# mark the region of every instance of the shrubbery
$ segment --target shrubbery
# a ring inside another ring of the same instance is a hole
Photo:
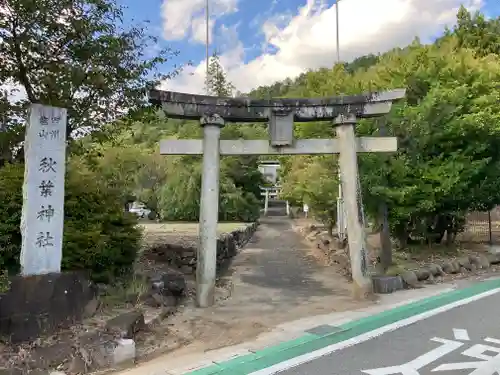
[[[67,270],[87,270],[95,282],[109,282],[130,272],[140,247],[141,231],[136,225],[138,220],[134,215],[124,212],[120,191],[111,189],[83,165],[74,162],[69,163],[66,180],[65,210],[62,269]],[[0,169],[0,198],[3,208],[0,214],[0,269],[6,269],[13,273],[19,271],[19,259],[21,244],[20,224],[22,205],[22,189],[24,174],[24,164],[6,165]]]

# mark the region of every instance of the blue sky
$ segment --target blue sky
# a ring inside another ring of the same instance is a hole
[[[299,7],[305,4],[305,0],[282,0],[278,1],[266,0],[243,0],[238,3],[239,7],[239,11],[219,18],[215,20],[215,30],[219,29],[221,25],[238,25],[238,34],[244,45],[249,47],[260,44],[262,39],[257,30],[259,20],[273,15],[274,14],[295,13]],[[126,13],[127,19],[146,20],[151,21],[150,31],[161,38],[163,47],[170,47],[183,53],[179,57],[179,62],[192,61],[196,62],[205,58],[205,46],[201,44],[196,44],[190,43],[185,40],[166,40],[162,37],[162,25],[163,21],[160,9],[164,1],[160,0],[147,0],[147,7],[144,1],[130,0],[119,0],[119,2],[128,8]],[[258,55],[258,49],[250,49],[246,57],[247,60],[254,58]],[[331,1],[332,5],[336,1]],[[191,0],[182,0],[188,2]]]
[[[298,75],[303,71],[333,64],[335,56],[335,0],[210,0],[213,36],[211,50],[217,49],[230,78],[239,90],[246,91],[256,86]],[[439,35],[445,25],[452,25],[457,8],[462,4],[471,9],[480,9],[489,16],[495,17],[500,15],[500,0],[341,0],[339,6],[340,16],[341,56],[343,60],[349,60],[363,54],[381,52],[393,47],[406,45],[417,35],[424,41]],[[150,32],[160,37],[160,46],[168,46],[181,52],[173,63],[192,61],[194,65],[175,80],[165,84],[165,88],[188,92],[200,92],[203,87],[203,70],[205,53],[204,38],[204,0],[118,0],[128,7],[126,14],[127,19],[150,20]]]

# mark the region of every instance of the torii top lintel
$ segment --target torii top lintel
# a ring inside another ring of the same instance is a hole
[[[347,115],[354,115],[358,118],[365,118],[382,116],[390,111],[392,102],[404,98],[406,89],[396,89],[391,91],[375,92],[356,95],[316,98],[300,98],[296,99],[286,98],[262,99],[220,97],[189,94],[169,91],[153,90],[149,91],[149,102],[154,105],[162,107],[167,116],[173,118],[198,120],[205,115],[219,114],[226,122],[268,122],[272,112],[294,113],[294,121],[301,122],[328,120],[336,119],[340,114]]]

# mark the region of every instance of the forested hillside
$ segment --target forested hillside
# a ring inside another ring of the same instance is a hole
[[[463,8],[458,13],[458,25],[432,44],[424,45],[417,39],[406,48],[393,50],[378,56],[364,56],[350,63],[306,73],[295,79],[256,89],[251,95],[259,97],[277,96],[290,97],[328,96],[402,87],[407,88],[407,100],[394,107],[390,115],[383,119],[360,122],[357,131],[359,135],[378,135],[383,127],[388,134],[399,138],[399,152],[389,155],[364,155],[360,157],[360,169],[364,203],[367,214],[376,219],[379,201],[387,201],[392,235],[404,246],[410,241],[440,242],[445,232],[456,233],[462,229],[465,213],[470,210],[487,210],[500,203],[500,58],[500,19],[488,20],[481,14],[472,15]],[[284,165],[282,179],[285,197],[295,203],[307,202],[318,217],[329,223],[335,223],[335,204],[337,196],[337,162],[333,156],[296,156],[281,158]],[[296,124],[296,136],[300,138],[328,137],[334,135],[332,124],[322,123]]]

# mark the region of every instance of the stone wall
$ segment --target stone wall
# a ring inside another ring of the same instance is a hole
[[[169,264],[172,267],[178,269],[185,274],[193,274],[196,272],[197,256],[197,249],[195,244],[188,244],[165,243],[158,244],[149,249],[144,256],[155,261]],[[230,262],[233,257],[237,254],[239,248],[245,245],[251,238],[258,227],[258,223],[252,223],[244,227],[237,229],[229,233],[221,235],[217,241],[217,271],[219,272],[225,268]]]

